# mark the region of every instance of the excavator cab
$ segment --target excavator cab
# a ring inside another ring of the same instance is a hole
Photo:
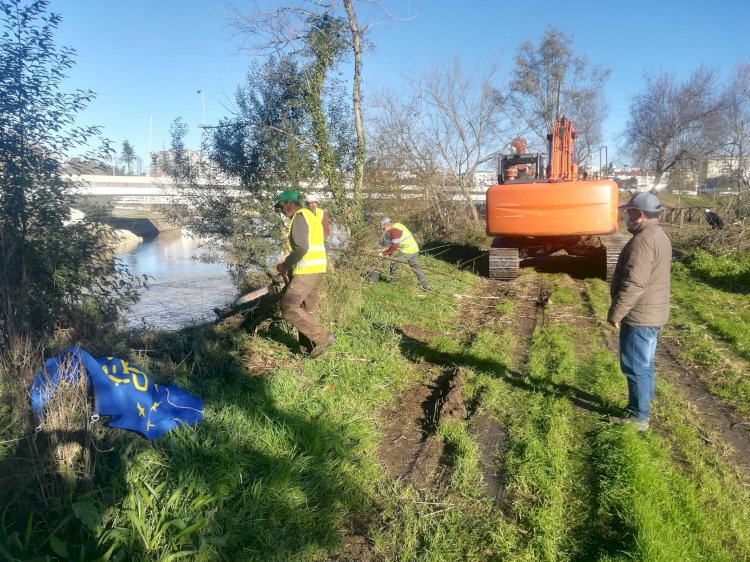
[[[533,182],[542,179],[540,175],[542,170],[544,170],[544,158],[541,153],[525,154],[515,154],[502,156],[499,161],[498,172],[498,183],[503,184],[513,182]]]

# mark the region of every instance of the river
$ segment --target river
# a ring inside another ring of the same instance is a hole
[[[221,264],[202,262],[194,259],[201,254],[199,241],[182,233],[177,229],[159,234],[156,238],[118,251],[116,255],[129,269],[133,274],[140,275],[146,274],[154,278],[149,281],[149,289],[142,291],[141,299],[126,315],[126,323],[131,327],[151,327],[173,330],[189,324],[214,319],[213,309],[228,304],[236,294],[227,268]]]

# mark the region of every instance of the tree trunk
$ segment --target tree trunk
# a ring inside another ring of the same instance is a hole
[[[343,0],[347,13],[352,36],[352,43],[354,54],[354,71],[352,95],[357,144],[355,157],[353,202],[351,212],[354,221],[359,222],[362,218],[362,194],[365,147],[365,137],[363,125],[361,105],[361,47],[360,38],[361,32],[358,26],[351,0]]]
[[[337,211],[342,214],[345,223],[349,225],[351,221],[345,187],[341,174],[337,168],[335,156],[331,145],[327,122],[322,100],[323,85],[328,68],[332,62],[330,58],[319,56],[313,66],[312,75],[309,79],[305,99],[312,117],[313,133],[319,160],[320,171],[325,179],[333,196]]]

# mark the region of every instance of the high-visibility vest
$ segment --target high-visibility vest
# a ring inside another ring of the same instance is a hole
[[[320,221],[322,222],[324,215],[325,211],[319,207],[317,207],[313,214]]]
[[[395,223],[392,227],[402,231],[402,235],[400,239],[392,239],[391,244],[399,244],[399,252],[406,254],[414,254],[419,252],[419,248],[410,231],[401,223]]]
[[[327,261],[324,243],[324,236],[322,224],[308,208],[301,208],[292,217],[289,225],[288,240],[288,245],[290,252],[292,249],[292,228],[293,222],[297,215],[301,214],[304,218],[308,227],[308,250],[293,268],[293,274],[298,275],[318,273],[324,273],[326,270]]]

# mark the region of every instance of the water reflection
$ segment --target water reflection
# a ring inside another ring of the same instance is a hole
[[[124,248],[118,251],[117,256],[136,275],[149,274],[152,278],[149,290],[143,292],[141,299],[127,315],[126,320],[130,327],[140,327],[146,325],[166,329],[175,329],[190,323],[214,319],[213,308],[222,306],[233,298],[235,291],[228,272],[222,264],[204,263],[194,259],[203,252],[198,246],[200,241],[183,234],[178,229],[162,233],[154,239],[134,247]]]

